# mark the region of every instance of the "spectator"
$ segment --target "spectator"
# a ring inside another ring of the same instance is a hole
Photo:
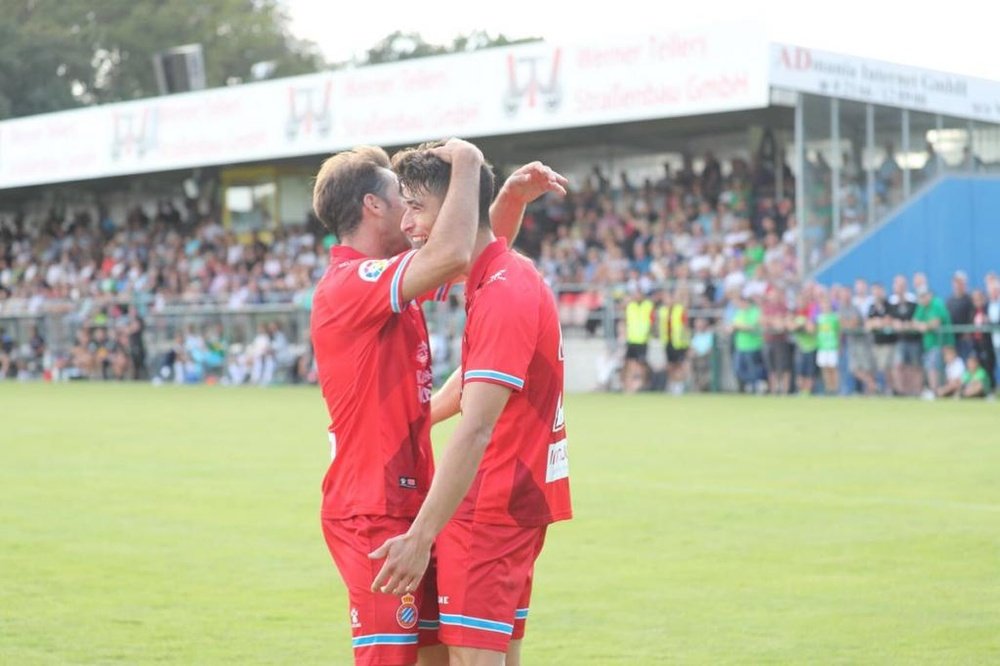
[[[989,314],[985,294],[980,290],[975,290],[972,294],[973,309],[972,324],[978,329],[969,335],[972,346],[972,353],[978,357],[980,366],[987,375],[989,393],[996,389],[996,379],[995,374],[997,359],[992,338],[989,332]]]
[[[693,383],[695,392],[706,392],[710,390],[712,382],[712,355],[715,344],[714,332],[710,329],[708,320],[702,316],[694,320],[694,330],[691,343]]]
[[[913,318],[917,329],[923,333],[923,365],[926,376],[927,387],[924,393],[924,398],[933,398],[939,386],[942,367],[942,346],[954,346],[954,337],[950,330],[951,325],[950,316],[943,303],[924,286],[918,292],[918,304]]]
[[[837,393],[839,384],[838,374],[841,324],[838,314],[833,311],[831,299],[828,292],[822,291],[819,297],[819,312],[816,317],[817,345],[817,355],[816,360],[821,372],[824,386],[824,390],[827,395],[833,395]]]
[[[961,271],[957,271],[952,278],[952,295],[947,299],[946,306],[953,326],[968,326],[972,324],[974,307],[972,300],[968,292],[967,275]],[[955,332],[956,351],[965,361],[972,352],[972,344],[968,332]]]
[[[889,311],[898,334],[897,352],[895,362],[896,391],[903,395],[914,396],[920,393],[923,382],[922,359],[923,351],[921,334],[913,321],[917,306],[916,299],[907,289],[906,277],[897,274],[893,282],[893,293],[889,300]]]
[[[273,380],[276,364],[275,349],[266,325],[262,323],[258,327],[258,334],[254,339],[249,351],[251,362],[251,372],[250,379],[251,383],[262,386],[270,384]]]
[[[945,379],[943,385],[938,388],[935,394],[938,397],[960,397],[963,388],[966,372],[966,367],[965,363],[960,356],[958,356],[954,347],[947,346],[942,349],[945,372]]]
[[[146,350],[144,338],[145,323],[135,307],[130,312],[126,330],[128,337],[128,351],[130,359],[130,365],[132,372],[132,380],[147,379],[148,373],[146,366]]]
[[[124,331],[118,330],[111,341],[108,360],[108,372],[110,376],[106,378],[122,381],[128,378],[131,370],[131,363],[129,351],[129,345],[128,334]]]
[[[989,385],[989,381],[986,372],[980,365],[976,354],[971,354],[967,363],[967,369],[963,377],[961,394],[963,398],[984,398],[987,394]]]
[[[873,337],[873,355],[876,372],[881,376],[882,384],[886,393],[891,395],[897,385],[893,370],[895,351],[898,342],[898,338],[891,313],[891,307],[887,298],[884,287],[875,282],[872,286],[873,299],[868,311],[868,315],[865,327]]]
[[[67,374],[68,379],[91,379],[94,375],[96,356],[96,347],[87,328],[81,328],[77,333],[76,344],[72,347],[70,355],[70,363]]]
[[[111,356],[113,343],[109,337],[107,328],[103,327],[98,327],[93,330],[93,348],[94,358],[98,375],[100,379],[107,380],[111,378]]]
[[[15,342],[11,334],[7,332],[5,328],[0,327],[0,381],[11,376],[11,372],[14,365],[14,354]]]
[[[807,291],[803,289],[798,298],[796,311],[790,319],[788,327],[793,334],[795,345],[795,364],[796,387],[799,395],[812,395],[815,380],[817,373],[817,354],[818,344],[815,320],[816,315],[815,308]]]
[[[740,392],[749,392],[764,393],[767,385],[763,354],[764,341],[760,307],[754,302],[745,298],[741,292],[736,292],[735,308],[730,326],[731,331],[734,336],[734,366]]]
[[[762,323],[764,330],[765,356],[770,393],[777,395],[789,394],[791,382],[792,351],[787,334],[789,315],[785,293],[773,285],[767,289],[762,310]]]
[[[28,358],[27,369],[29,377],[35,377],[42,376],[45,366],[47,347],[45,338],[42,335],[38,325],[33,325],[31,329],[28,345]]]
[[[862,278],[855,279],[854,290],[854,294],[851,299],[851,303],[854,307],[864,318],[870,310],[874,298],[870,290],[868,282]]]
[[[845,287],[843,293],[839,313],[847,351],[848,361],[847,369],[851,377],[860,383],[865,394],[873,394],[877,392],[875,377],[876,367],[871,336],[865,325],[865,317],[862,313],[862,309],[868,302],[867,292],[861,299],[856,294],[853,299]]]
[[[902,171],[895,158],[894,146],[891,142],[886,144],[884,148],[885,154],[883,161],[876,171],[876,193],[882,202],[888,205],[893,205],[898,201],[902,180]]]
[[[987,305],[987,321],[993,328],[992,340],[995,358],[1000,359],[1000,278],[992,273],[987,279],[988,304]],[[993,368],[994,377],[1000,381],[1000,364]]]

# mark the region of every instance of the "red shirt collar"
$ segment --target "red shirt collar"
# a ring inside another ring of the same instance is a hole
[[[507,251],[507,246],[506,239],[502,238],[498,238],[487,246],[482,252],[473,264],[470,270],[468,279],[466,285],[474,290],[480,286],[485,277],[485,274],[491,262],[497,257]]]
[[[335,245],[330,248],[330,252],[331,262],[337,259],[344,259],[349,260],[367,258],[366,256],[350,246],[344,245]]]

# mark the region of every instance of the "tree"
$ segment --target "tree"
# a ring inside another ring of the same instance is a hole
[[[380,40],[368,50],[365,60],[362,64],[378,64],[452,53],[465,52],[535,41],[540,39],[531,37],[526,38],[508,39],[503,33],[494,37],[485,31],[475,31],[470,34],[456,37],[450,45],[441,45],[428,42],[418,33],[395,31]]]
[[[0,118],[40,113],[82,104],[103,103],[141,98],[157,94],[152,58],[157,51],[187,43],[199,43],[203,46],[207,86],[212,87],[249,80],[253,64],[265,62],[269,78],[319,71],[324,63],[314,44],[293,38],[288,29],[288,19],[278,0],[129,0],[0,0],[4,16],[14,22],[0,24]]]

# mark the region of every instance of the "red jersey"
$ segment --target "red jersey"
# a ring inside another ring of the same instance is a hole
[[[330,418],[329,433],[332,461],[323,482],[322,517],[335,519],[361,515],[379,515],[413,518],[424,500],[433,472],[429,414],[432,380],[430,352],[424,315],[417,302],[402,303],[401,281],[416,250],[387,259],[371,259],[344,245],[331,248],[331,263],[315,290],[311,319],[311,336],[318,368],[319,382]]]
[[[477,381],[494,383],[514,389],[497,423],[472,486],[456,514],[456,518],[474,522],[531,527],[571,518],[566,430],[563,413],[563,360],[562,337],[555,299],[531,261],[507,249],[506,240],[500,239],[488,246],[473,265],[466,286],[467,316],[462,355],[463,385]]]

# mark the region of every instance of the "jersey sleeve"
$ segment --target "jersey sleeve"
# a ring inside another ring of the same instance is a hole
[[[497,384],[518,391],[524,390],[530,363],[535,353],[538,339],[538,318],[539,306],[537,299],[523,293],[516,294],[510,289],[503,289],[498,286],[478,296],[467,323],[468,347],[467,357],[463,359],[463,379],[465,383],[478,381]]]
[[[393,314],[401,313],[409,303],[403,302],[401,291],[403,279],[416,251],[411,250],[388,259],[368,259],[356,262],[346,268],[341,280],[340,288],[331,297],[330,304],[335,318],[340,322],[355,326],[371,324],[386,320]]]
[[[449,282],[434,290],[426,293],[419,297],[418,302],[421,304],[428,302],[446,302],[453,288],[456,286],[454,282]]]

